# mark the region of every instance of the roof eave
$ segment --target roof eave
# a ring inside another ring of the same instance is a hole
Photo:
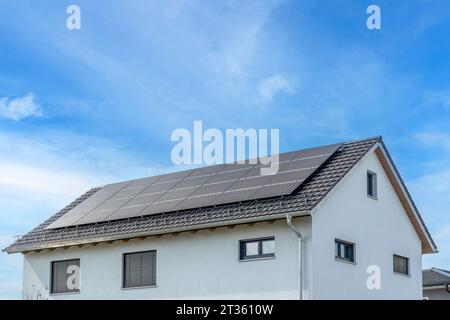
[[[25,253],[33,251],[40,251],[50,249],[62,248],[107,242],[125,240],[144,237],[161,235],[174,233],[213,228],[224,227],[232,225],[238,225],[284,219],[287,213],[276,214],[242,219],[236,219],[205,224],[201,224],[161,230],[149,231],[136,233],[117,235],[106,237],[93,238],[77,241],[63,241],[20,247],[9,246],[1,251],[9,253],[7,254],[20,253]],[[302,211],[287,212],[293,217],[307,216],[311,214],[311,210],[306,210]]]

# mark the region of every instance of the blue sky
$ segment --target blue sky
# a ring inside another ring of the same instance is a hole
[[[170,158],[172,130],[179,128],[192,128],[194,120],[201,120],[208,128],[279,128],[281,151],[378,135],[383,136],[440,249],[440,254],[424,256],[424,266],[450,267],[450,37],[450,3],[446,0],[410,0],[388,1],[377,0],[219,1],[125,1],[114,0],[102,1],[0,0],[0,244],[2,248],[12,242],[13,236],[23,234],[92,186],[174,170]],[[21,298],[21,256],[0,254],[0,298]],[[379,4],[382,15],[382,30],[368,30],[366,26],[368,4]],[[65,27],[67,6],[77,4],[81,9],[81,30],[69,30]]]

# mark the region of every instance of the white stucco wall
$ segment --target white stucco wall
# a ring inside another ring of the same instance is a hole
[[[313,298],[320,299],[421,299],[422,295],[421,248],[420,240],[408,218],[396,194],[375,154],[371,152],[364,157],[313,212],[312,217],[312,226],[313,244],[312,248],[313,286],[312,290]],[[356,244],[356,264],[335,261],[335,238],[352,242]],[[369,265],[378,265],[381,269],[381,290],[368,290],[366,284],[368,276],[366,270]],[[399,275],[393,273],[393,253],[410,258],[410,276]],[[366,180],[367,170],[377,173],[378,187],[378,201],[367,197]]]
[[[182,233],[177,236],[165,235],[161,238],[151,237],[144,240],[132,240],[127,243],[119,241],[112,244],[101,244],[97,246],[87,245],[81,248],[76,247],[51,251],[46,250],[39,253],[31,253],[24,256],[24,291],[31,293],[43,288],[48,289],[50,285],[50,261],[79,258],[81,269],[81,293],[49,295],[50,299],[205,299],[298,299],[298,259],[297,238],[283,219],[271,224],[264,222],[250,226],[244,225],[229,229],[225,227],[219,228],[214,231],[202,230],[194,234],[187,232]],[[121,289],[122,279],[122,253],[143,251],[145,250],[157,250],[157,284],[156,288]],[[275,236],[276,246],[275,259],[239,262],[238,255],[238,240],[262,237]],[[311,278],[311,223],[311,217],[295,218],[295,223],[300,226],[305,238],[305,274]],[[305,279],[304,296],[309,297],[310,280]]]

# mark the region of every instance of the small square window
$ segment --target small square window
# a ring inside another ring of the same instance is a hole
[[[352,243],[336,239],[335,242],[335,259],[351,262],[355,262],[355,245]]]
[[[405,275],[409,275],[409,258],[393,254],[393,269],[394,273],[404,274]]]
[[[367,173],[367,195],[372,198],[376,199],[377,197],[377,174],[369,171]]]
[[[275,240],[274,237],[258,239],[246,240],[240,240],[240,260],[248,260],[262,258],[271,258],[275,256]]]

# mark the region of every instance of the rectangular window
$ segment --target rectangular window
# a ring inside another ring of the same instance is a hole
[[[80,292],[80,259],[71,259],[73,260],[55,261],[51,262],[51,293],[61,293]]]
[[[404,257],[397,255],[394,254],[393,257],[393,269],[394,273],[404,274],[405,275],[409,275],[409,258]]]
[[[377,198],[377,174],[369,171],[367,173],[367,195],[372,198]]]
[[[266,238],[247,240],[240,240],[240,260],[246,260],[262,258],[271,258],[275,257],[275,237]]]
[[[352,243],[336,239],[335,242],[335,258],[337,259],[346,261],[351,262],[355,262],[355,245]]]
[[[123,263],[123,288],[132,288],[139,287],[156,286],[156,251],[154,250],[152,251],[141,252],[133,253],[128,253],[124,254]]]

